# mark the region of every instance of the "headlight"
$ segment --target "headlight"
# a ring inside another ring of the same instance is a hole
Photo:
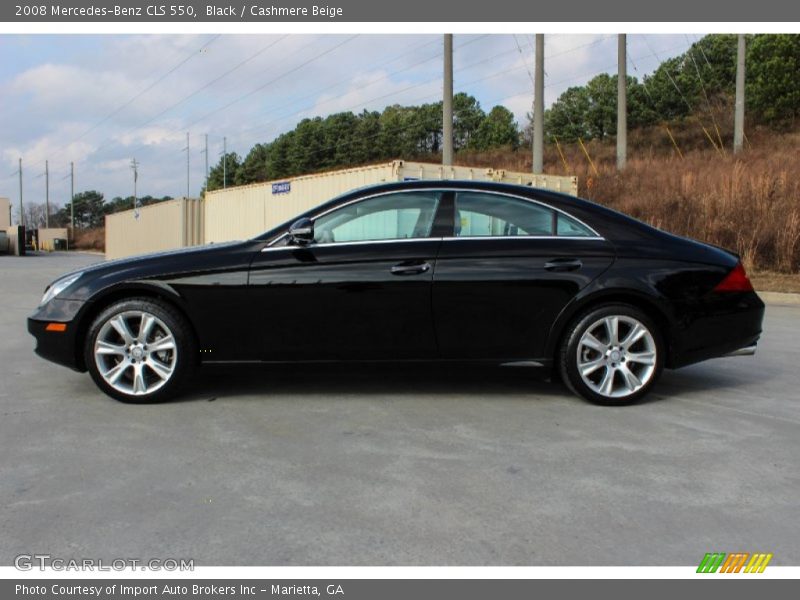
[[[71,285],[82,276],[83,272],[79,272],[77,273],[55,281],[47,288],[40,303],[41,306],[47,303]]]

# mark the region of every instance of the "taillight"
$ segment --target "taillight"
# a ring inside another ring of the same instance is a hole
[[[742,292],[753,291],[753,287],[747,275],[743,266],[740,261],[714,289],[715,292]]]

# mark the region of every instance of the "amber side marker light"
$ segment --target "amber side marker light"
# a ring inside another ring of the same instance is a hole
[[[730,272],[714,289],[715,292],[740,292],[755,291],[749,279],[741,262],[739,262]]]
[[[50,323],[46,326],[45,330],[51,332],[65,332],[67,328],[67,324],[63,323]]]

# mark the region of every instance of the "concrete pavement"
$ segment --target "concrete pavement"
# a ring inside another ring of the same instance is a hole
[[[772,551],[774,565],[800,564],[800,397],[797,365],[800,360],[800,306],[768,306],[765,334],[755,357],[721,359],[667,373],[647,403],[625,408],[593,407],[528,370],[425,367],[219,367],[205,369],[182,400],[155,406],[122,405],[99,392],[87,375],[75,373],[37,358],[24,324],[47,283],[61,273],[99,259],[93,256],[58,253],[24,258],[0,257],[0,551],[0,564],[11,564],[15,555],[36,552],[66,558],[194,558],[197,565],[696,565],[706,551]]]

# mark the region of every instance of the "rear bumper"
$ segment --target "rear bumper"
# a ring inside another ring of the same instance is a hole
[[[733,294],[722,294],[685,319],[680,330],[673,338],[670,367],[677,368],[712,358],[733,355],[754,355],[756,344],[762,332],[762,325],[765,309],[764,302],[753,292]]]
[[[752,344],[752,345],[741,348],[738,350],[729,353],[725,355],[726,357],[745,356],[751,356],[755,355],[756,349],[756,344]]]

